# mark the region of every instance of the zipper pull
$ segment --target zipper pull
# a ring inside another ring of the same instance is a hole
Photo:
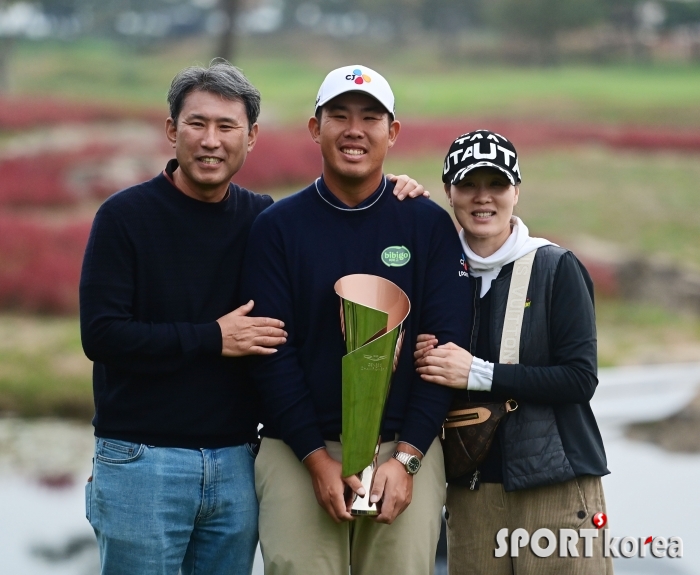
[[[475,470],[470,483],[470,490],[478,490],[480,482],[479,481],[479,477],[480,473],[478,469],[476,470]]]

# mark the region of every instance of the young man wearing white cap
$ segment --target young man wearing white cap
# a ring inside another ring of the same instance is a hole
[[[289,337],[273,356],[252,360],[250,374],[262,399],[264,436],[256,463],[256,489],[260,503],[259,528],[266,575],[292,574],[347,575],[349,564],[354,575],[393,573],[424,575],[432,573],[445,493],[443,456],[437,436],[451,399],[450,391],[424,383],[414,372],[410,350],[400,355],[385,411],[377,475],[370,493],[364,493],[357,477],[341,477],[341,361],[346,352],[338,314],[339,301],[333,287],[338,278],[355,273],[376,274],[397,284],[409,297],[412,309],[404,325],[407,351],[412,348],[418,333],[435,333],[440,343],[467,341],[471,320],[468,308],[449,302],[470,300],[470,283],[459,274],[461,247],[453,223],[445,211],[425,198],[402,203],[391,200],[392,185],[383,174],[383,161],[399,135],[400,125],[395,119],[393,94],[385,78],[365,66],[349,66],[329,72],[319,91],[314,117],[309,120],[310,135],[321,147],[324,172],[312,185],[261,213],[252,229],[244,266],[243,297],[256,300],[254,313],[282,319]],[[379,517],[353,518],[348,510],[349,490],[379,502]],[[400,249],[404,257],[397,261],[388,255]]]

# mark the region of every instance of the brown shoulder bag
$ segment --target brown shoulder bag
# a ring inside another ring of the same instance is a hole
[[[446,477],[448,481],[464,476],[475,471],[478,465],[486,458],[499,424],[508,413],[518,408],[516,400],[510,399],[504,402],[485,402],[455,401],[443,425],[442,442],[444,454]],[[507,301],[499,358],[500,363],[518,363],[520,338],[528,287],[536,249],[515,261]]]

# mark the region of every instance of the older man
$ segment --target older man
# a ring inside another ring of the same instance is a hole
[[[119,192],[104,203],[96,215],[84,259],[80,291],[81,328],[84,351],[94,362],[95,429],[96,445],[93,474],[86,487],[86,513],[98,537],[103,574],[169,574],[250,574],[256,545],[258,504],[254,493],[253,470],[259,417],[256,400],[238,356],[272,354],[287,338],[282,320],[249,316],[252,300],[236,309],[243,256],[252,222],[273,200],[230,183],[257,142],[260,93],[236,68],[221,60],[207,67],[186,68],[174,78],[168,95],[170,115],[166,122],[166,135],[176,154],[162,173],[151,180]],[[422,188],[404,176],[400,195],[422,193]]]
[[[386,407],[377,475],[371,493],[364,492],[357,478],[341,476],[341,359],[346,352],[338,316],[339,302],[332,286],[340,277],[355,273],[377,274],[399,285],[411,299],[411,311],[405,326],[409,351],[421,330],[432,329],[441,342],[467,342],[470,325],[468,306],[453,306],[453,301],[470,301],[470,283],[458,273],[462,250],[452,221],[443,209],[424,199],[401,203],[391,200],[392,185],[383,174],[383,161],[399,135],[400,125],[394,115],[394,95],[383,76],[365,66],[350,66],[329,72],[319,91],[314,118],[309,119],[309,130],[323,157],[323,174],[312,185],[261,213],[252,229],[244,266],[244,298],[255,298],[255,313],[281,318],[289,335],[274,356],[251,358],[251,375],[259,390],[263,407],[263,438],[256,464],[256,488],[260,504],[260,535],[266,575],[347,575],[350,564],[354,575],[394,573],[424,575],[432,572],[445,490],[442,450],[436,438],[450,401],[450,392],[422,381],[414,371],[410,352],[401,354]],[[380,505],[378,518],[353,518],[349,512],[346,487]],[[396,263],[382,256],[398,246],[409,256]]]

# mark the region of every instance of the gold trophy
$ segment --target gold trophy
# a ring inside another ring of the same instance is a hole
[[[347,275],[337,281],[334,288],[341,299],[341,326],[345,338],[347,353],[342,360],[342,473],[345,478],[357,474],[367,494],[363,498],[353,494],[351,514],[361,516],[379,515],[376,504],[371,504],[369,498],[377,466],[377,456],[381,440],[381,426],[392,375],[396,368],[404,336],[403,324],[410,311],[410,302],[405,292],[392,282],[378,276],[363,274]]]

